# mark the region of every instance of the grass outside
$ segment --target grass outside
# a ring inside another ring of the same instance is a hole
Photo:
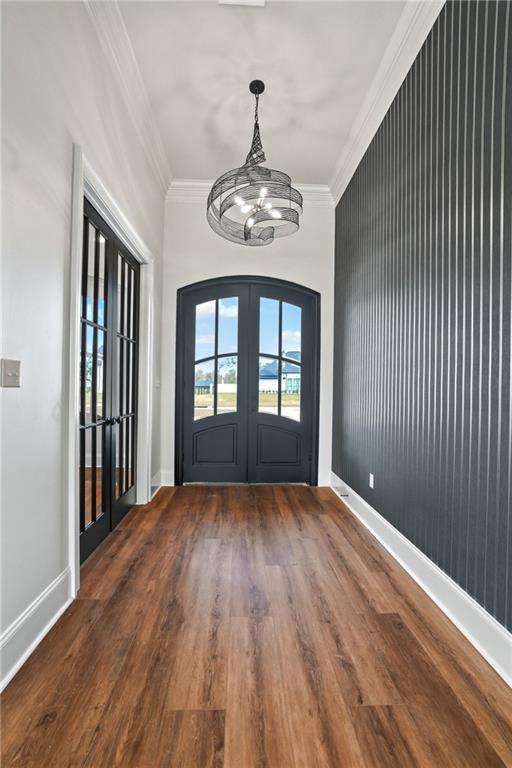
[[[218,405],[219,409],[227,409],[236,410],[236,393],[218,393]],[[300,393],[282,393],[282,405],[286,407],[300,407]],[[196,394],[195,399],[195,408],[212,408],[213,402],[213,395],[203,394]],[[277,405],[277,393],[260,393],[259,398],[260,405],[266,407],[271,407]]]
[[[87,386],[85,396],[85,414],[91,414],[92,410],[92,392],[90,387]],[[103,393],[97,391],[96,396],[96,403],[97,413],[102,413],[103,401]]]
[[[282,415],[286,415],[290,418],[300,420],[300,393],[282,393],[282,403],[283,411]],[[207,417],[213,415],[213,395],[195,395],[195,403],[194,416],[195,420]],[[230,412],[236,411],[236,393],[218,393],[218,406],[217,413]],[[259,398],[259,409],[269,413],[273,412],[277,414],[277,393],[260,393]],[[290,409],[286,413],[285,408]]]

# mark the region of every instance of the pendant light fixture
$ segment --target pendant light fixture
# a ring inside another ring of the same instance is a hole
[[[303,204],[302,196],[291,184],[291,178],[283,172],[263,167],[262,163],[266,162],[260,135],[258,112],[259,98],[266,88],[261,80],[255,80],[250,83],[249,90],[255,97],[254,131],[251,147],[244,164],[240,167],[226,172],[215,181],[208,197],[207,208],[207,220],[216,233],[233,242],[251,246],[269,245],[275,238],[292,234],[299,229],[299,216],[302,212]]]

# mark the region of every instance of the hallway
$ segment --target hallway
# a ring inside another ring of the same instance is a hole
[[[294,486],[190,486],[162,489],[148,506],[134,508],[83,567],[80,595],[18,673],[3,694],[3,767],[44,768],[206,768],[321,767],[457,766],[486,767],[512,765],[512,700],[506,685],[447,619],[329,489]]]

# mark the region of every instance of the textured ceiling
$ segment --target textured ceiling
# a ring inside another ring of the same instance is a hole
[[[296,183],[323,184],[328,183],[402,12],[404,2],[270,2],[264,7],[240,7],[207,2],[127,2],[119,4],[175,178],[208,179],[243,163],[250,144],[254,101],[247,88],[250,79],[263,78],[267,89],[260,101],[260,126],[268,165],[290,173]]]

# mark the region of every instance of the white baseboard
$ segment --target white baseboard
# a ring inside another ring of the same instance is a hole
[[[0,691],[7,685],[73,600],[71,596],[71,585],[70,570],[68,566],[63,572],[59,574],[5,631],[0,635],[0,656],[1,660],[0,685]]]
[[[153,475],[151,482],[152,487],[157,487],[157,489],[163,486],[174,486],[174,476],[172,471],[168,470],[161,469]],[[152,494],[153,497],[156,494]]]
[[[393,526],[388,522],[369,504],[335,474],[331,472],[331,486],[337,495],[348,494],[341,499],[353,513],[370,531],[457,627],[485,659],[508,684],[512,687],[512,635],[452,579]]]
[[[162,469],[160,472],[160,486],[174,486],[174,473],[172,470],[168,470]]]
[[[155,488],[159,489],[162,484],[162,470],[159,470],[152,476],[151,481],[151,488]],[[156,492],[152,493],[153,498],[154,494],[158,491],[154,491]]]

